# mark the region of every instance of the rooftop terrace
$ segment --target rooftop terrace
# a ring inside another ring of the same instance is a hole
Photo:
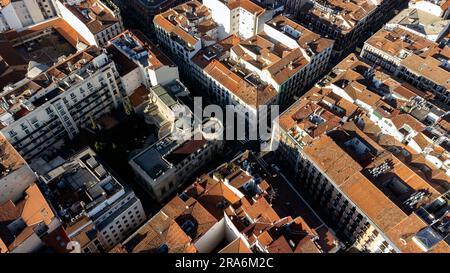
[[[126,31],[121,34],[110,41],[111,44],[113,45],[129,59],[137,62],[144,67],[148,67],[155,70],[163,66],[170,66],[172,67],[176,65],[142,33],[136,29],[132,31]]]
[[[92,150],[88,149],[78,154],[70,160],[58,167],[41,176],[51,191],[49,197],[55,208],[57,208],[59,216],[69,226],[73,225],[87,215],[94,216],[103,205],[106,200],[111,204],[121,196],[124,192],[124,188],[108,171]]]

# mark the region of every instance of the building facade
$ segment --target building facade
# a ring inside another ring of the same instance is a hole
[[[261,32],[265,23],[273,17],[272,11],[267,10],[255,3],[250,1],[234,1],[207,0],[202,3],[211,10],[213,20],[218,23],[219,35],[219,39],[223,39],[233,34],[243,39],[247,39]]]
[[[399,108],[396,110],[387,103],[387,97],[376,95],[384,90],[397,90],[401,84],[392,85],[392,80],[387,77],[382,80],[386,85],[368,81],[370,73],[366,74],[372,68],[359,60],[354,55],[346,58],[325,78],[280,116],[280,145],[277,152],[289,171],[293,172],[296,182],[322,209],[336,224],[336,230],[347,237],[353,247],[364,252],[448,252],[449,246],[445,239],[449,229],[441,229],[445,216],[440,209],[436,210],[431,208],[446,199],[450,188],[449,179],[444,170],[434,167],[435,171],[441,174],[442,183],[419,171],[433,167],[421,167],[414,158],[423,157],[408,148],[408,140],[397,140],[394,132],[386,127],[396,128],[405,136],[423,131],[416,120],[401,111],[401,100],[395,100]],[[376,121],[383,117],[391,120],[383,125]],[[376,112],[370,112],[369,105],[376,106]],[[361,80],[365,76],[367,80],[363,86]],[[430,236],[436,238],[433,242],[429,241]]]
[[[112,248],[130,234],[147,219],[141,203],[132,190],[118,181],[110,172],[94,152],[89,148],[80,152],[56,168],[40,176],[41,181],[46,185],[46,195],[57,212],[70,239],[79,243],[82,252],[104,252]]]
[[[369,62],[380,66],[400,79],[416,87],[424,92],[430,91],[442,101],[448,105],[450,102],[450,80],[449,46],[432,42],[421,36],[419,36],[406,29],[398,27],[391,28],[387,27],[379,31],[366,41],[360,55]]]
[[[83,38],[89,42],[89,45],[93,45],[101,47],[106,45],[108,41],[124,31],[122,20],[119,9],[112,10],[99,0],[55,0],[61,17],[76,30]]]
[[[0,8],[0,32],[14,29],[19,30],[28,26],[36,24],[57,16],[58,14],[55,0],[22,0],[20,1],[2,1]]]
[[[142,186],[157,202],[162,202],[175,192],[203,166],[213,160],[214,156],[221,152],[224,144],[223,140],[213,139],[206,139],[202,132],[196,131],[191,139],[184,140],[172,135],[166,136],[131,159],[129,162]],[[206,126],[222,126],[213,120],[210,120]]]
[[[333,52],[333,57],[340,59],[346,56],[355,45],[367,38],[376,26],[380,26],[388,18],[393,17],[395,8],[399,4],[406,1],[384,0],[333,1],[318,1],[314,0],[298,1],[294,1],[286,0],[285,5],[286,11],[291,14],[309,29],[335,41]]]
[[[212,18],[211,12],[206,6],[195,0],[177,6],[155,16],[153,21],[158,42],[166,52],[170,54],[172,58],[178,65],[181,71],[187,74],[190,68],[190,59],[202,48],[216,43],[218,39],[218,33],[217,24]]]
[[[78,133],[81,126],[88,126],[95,127],[95,119],[117,107],[121,101],[123,89],[121,81],[114,64],[102,50],[91,47],[72,56],[30,80],[26,79],[4,89],[2,108],[12,116],[4,125],[2,133],[27,161],[43,153],[52,153],[52,149],[56,149],[62,145],[65,140],[73,138]]]
[[[269,195],[272,186],[264,179],[263,171],[258,171],[258,163],[248,150],[231,161],[223,164],[211,173],[201,175],[193,183],[177,196],[172,199],[144,225],[131,236],[111,251],[117,253],[139,253],[143,252],[152,253],[313,253],[334,252],[339,248],[338,243],[332,233],[321,223],[319,230],[310,226],[308,221],[300,216],[280,216],[278,206],[272,204]],[[172,238],[171,234],[179,234]],[[321,237],[327,235],[327,239]]]

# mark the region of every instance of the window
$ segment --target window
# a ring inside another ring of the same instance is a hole
[[[9,131],[8,134],[9,134],[11,138],[13,138],[18,134],[13,130]]]

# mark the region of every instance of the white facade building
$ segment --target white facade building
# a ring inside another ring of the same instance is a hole
[[[196,80],[221,103],[244,106],[249,115],[260,116],[260,106],[265,105],[277,104],[284,105],[297,96],[301,95],[305,88],[324,73],[332,52],[333,42],[314,33],[297,24],[284,16],[280,15],[264,24],[264,35],[255,35],[242,41],[234,35],[222,40],[216,45],[211,46],[199,52],[192,61],[193,72]]]
[[[89,42],[90,45],[102,46],[106,45],[109,40],[121,33],[124,29],[120,13],[117,9],[113,11],[99,0],[56,0],[56,3],[61,16],[68,23],[85,39]]]
[[[10,122],[1,131],[5,136],[26,160],[36,157],[37,155],[50,153],[64,143],[64,139],[71,139],[79,132],[79,128],[83,126],[93,126],[95,119],[110,111],[121,103],[123,90],[121,81],[114,64],[105,53],[95,47],[91,47],[74,55],[30,80],[26,79],[12,86],[6,87],[2,94],[3,99],[2,108],[14,117],[14,122]]]
[[[125,75],[122,78],[127,95],[131,95],[131,93],[141,85],[143,85],[148,88],[158,85],[165,85],[179,78],[178,69],[176,65],[165,55],[143,34],[139,31],[126,31],[112,40],[111,39],[109,48],[113,46],[124,56],[131,62],[132,62],[136,65],[126,65],[135,68]],[[118,57],[116,61],[120,61]]]
[[[5,3],[5,5],[0,6],[0,32],[6,31],[12,29],[19,30],[25,27],[35,24],[39,23],[47,19],[54,17],[58,15],[55,4],[55,0],[21,0],[17,1],[3,1],[2,4]]]
[[[219,39],[223,39],[232,34],[234,34],[244,39],[250,38],[262,31],[265,23],[272,18],[272,12],[267,10],[248,0],[241,1],[233,0],[229,1],[213,0],[206,0],[202,3],[211,10],[213,20],[218,23]]]
[[[449,18],[450,14],[450,7],[449,0],[413,0],[409,2],[409,7],[418,9],[436,16],[440,17],[444,19]]]
[[[398,27],[403,28],[417,35],[425,38],[433,42],[438,42],[445,36],[450,25],[450,19],[443,17],[443,14],[434,10],[433,7],[439,7],[429,1],[422,1],[415,3],[412,1],[409,8],[403,10],[385,25],[391,28]]]

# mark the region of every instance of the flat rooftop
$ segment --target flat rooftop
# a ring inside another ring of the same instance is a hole
[[[48,67],[56,63],[60,60],[60,57],[66,57],[76,52],[76,49],[68,42],[57,32],[53,33],[26,44],[17,46],[16,49],[27,62],[33,61],[38,63],[43,64]]]
[[[162,175],[166,171],[171,168],[171,163],[164,159],[164,155],[170,151],[177,146],[177,142],[169,137],[168,137],[159,141],[148,148],[142,152],[132,159],[136,164],[148,174],[151,178],[155,180]]]
[[[168,170],[181,162],[202,147],[208,142],[204,139],[198,140],[194,137],[193,139],[184,141],[182,140],[178,140],[169,135],[160,140],[130,160],[135,163],[151,177],[154,181]]]
[[[148,67],[154,70],[159,68],[165,66],[175,67],[176,65],[140,31],[136,30],[131,31],[127,30],[118,36],[113,39],[109,42],[131,60],[140,63],[144,67]]]
[[[55,207],[59,209],[60,218],[69,225],[73,224],[80,217],[93,209],[99,204],[110,198],[120,191],[124,190],[123,186],[111,175],[92,150],[86,149],[73,157],[62,165],[41,176],[51,191],[50,195],[50,199]]]
[[[60,35],[71,45],[75,48],[77,44],[77,42],[81,42],[87,45],[89,44],[71,25],[61,18],[57,17],[58,18],[53,18],[31,26],[26,28],[19,31],[15,30],[10,30],[4,33],[5,37],[14,45],[18,45],[30,40],[34,40],[36,37],[41,35],[43,31],[51,30],[58,33]]]
[[[395,24],[400,25],[417,32],[423,35],[432,36],[439,36],[444,34],[450,24],[450,20],[439,17],[416,8],[408,8],[403,10],[387,24]]]
[[[45,67],[49,67],[58,62],[60,57],[66,57],[76,52],[77,43],[80,42],[87,45],[87,41],[79,35],[77,31],[61,18],[53,18],[18,31],[14,30],[10,30],[3,33],[0,38],[0,54],[2,61],[0,68],[0,74],[2,74],[0,81],[0,87],[1,91],[6,86],[14,84],[24,79],[29,72],[28,77],[32,78],[37,73]],[[33,63],[37,62],[39,69],[34,69],[30,75],[29,71],[36,66],[29,64],[30,60]],[[18,66],[19,68],[12,69],[9,73],[6,73],[11,66]]]

